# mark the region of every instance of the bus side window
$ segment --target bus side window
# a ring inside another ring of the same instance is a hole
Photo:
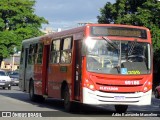
[[[50,58],[50,62],[53,63],[59,63],[60,55],[60,39],[56,40],[53,40],[52,45]]]
[[[42,59],[43,49],[43,45],[44,44],[41,43],[37,44],[35,48],[36,48],[35,51],[35,63],[41,64],[42,63]]]
[[[30,45],[29,49],[28,60],[28,64],[33,64],[34,60],[34,44]]]
[[[20,60],[20,64],[23,64],[24,52],[24,47],[22,46],[21,56]]]
[[[61,63],[71,63],[72,51],[72,38],[70,37],[66,38],[63,40],[63,43],[61,53]]]

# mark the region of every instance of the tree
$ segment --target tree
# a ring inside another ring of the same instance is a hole
[[[150,29],[151,31],[153,44],[154,50],[154,55],[156,59],[156,61],[160,61],[160,2],[157,1],[159,0],[116,0],[116,2],[112,4],[109,2],[102,8],[100,10],[101,15],[99,16],[97,16],[99,24],[100,23],[110,23],[125,24],[129,24],[133,25],[144,26]]]
[[[35,10],[34,11],[35,0],[0,0],[0,65],[3,58],[10,56],[9,55],[14,53],[14,49],[15,47],[19,48],[22,41],[22,40],[27,39],[32,37],[36,37],[42,35],[42,33],[40,30],[42,24],[47,24],[48,22],[45,18],[37,16],[34,12]]]

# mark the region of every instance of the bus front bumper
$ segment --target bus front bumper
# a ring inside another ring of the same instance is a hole
[[[110,93],[97,91],[93,91],[87,88],[83,88],[83,102],[84,104],[97,105],[108,105],[106,104],[111,105],[111,104],[114,105],[150,105],[151,103],[151,98],[152,90],[149,91],[145,93],[141,92],[133,93]]]

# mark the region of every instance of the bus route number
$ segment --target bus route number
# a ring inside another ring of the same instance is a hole
[[[140,82],[139,81],[135,81],[134,79],[134,81],[128,80],[126,82],[125,80],[125,85],[140,85]]]

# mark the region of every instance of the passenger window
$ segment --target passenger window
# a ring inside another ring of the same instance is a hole
[[[42,62],[43,49],[43,45],[44,44],[40,43],[35,45],[37,46],[34,48],[36,48],[35,53],[35,63],[41,64]]]
[[[72,42],[71,44],[72,40],[71,38],[66,38],[65,40],[64,38],[63,49],[64,50],[66,50],[71,49]]]
[[[23,64],[24,50],[24,47],[22,45],[21,55],[20,60],[20,64]]]
[[[28,64],[34,64],[35,60],[34,62],[35,58],[35,54],[36,44],[31,44],[33,45],[30,45],[29,49],[28,60]]]
[[[61,52],[61,63],[71,63],[72,53],[72,39],[70,36],[69,38],[65,38],[63,41],[63,45],[61,46],[63,46]]]
[[[60,55],[60,39],[56,40],[53,40],[52,45],[50,58],[50,62],[53,63],[59,63]]]

